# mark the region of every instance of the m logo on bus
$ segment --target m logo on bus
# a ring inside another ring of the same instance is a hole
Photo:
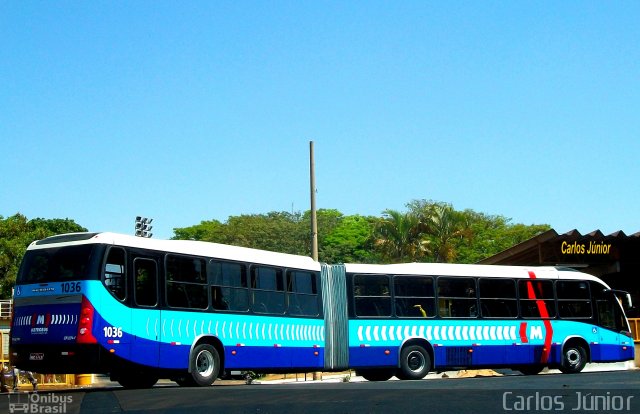
[[[42,335],[48,333],[49,326],[51,322],[51,313],[45,314],[33,314],[31,321],[32,321],[31,326],[31,335]]]
[[[545,339],[545,335],[543,333],[543,327],[538,325],[538,326],[534,325],[528,326],[528,322],[522,322],[520,326],[520,331],[519,329],[520,337],[522,343],[527,343],[531,340],[535,340],[537,339],[541,340]]]
[[[530,329],[530,333],[529,337],[531,340],[538,339],[543,339],[542,326],[531,326]]]

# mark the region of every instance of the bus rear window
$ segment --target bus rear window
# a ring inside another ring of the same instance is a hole
[[[17,279],[17,284],[47,283],[52,282],[69,281],[87,279],[97,279],[99,276],[97,271],[93,268],[92,263],[96,262],[97,258],[95,253],[96,245],[91,244],[89,245],[71,246],[58,248],[42,249],[27,251],[24,257]]]

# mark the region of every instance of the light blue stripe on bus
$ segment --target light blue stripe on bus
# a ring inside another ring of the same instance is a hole
[[[288,318],[282,317],[261,316],[249,314],[234,314],[164,310],[137,308],[129,308],[115,299],[97,282],[88,298],[99,311],[106,324],[119,328],[125,332],[147,340],[168,343],[190,343],[196,338],[202,335],[215,335],[226,345],[235,345],[239,343],[254,346],[272,346],[276,345],[289,346],[323,346],[325,338],[323,319]]]
[[[457,320],[434,319],[426,320],[402,320],[376,319],[366,320],[361,319],[349,321],[349,346],[397,346],[410,338],[423,338],[433,344],[458,346],[476,344],[498,345],[513,344],[541,345],[545,343],[546,329],[543,320],[493,320],[479,319]],[[592,324],[566,320],[551,320],[550,323],[553,333],[551,340],[554,343],[563,343],[566,337],[579,336],[591,343],[615,343],[619,337],[617,333],[596,326]],[[524,324],[524,332],[520,331]]]

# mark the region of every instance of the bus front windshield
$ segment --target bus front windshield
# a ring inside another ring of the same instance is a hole
[[[16,281],[17,284],[26,284],[56,282],[73,281],[85,279],[93,279],[98,277],[98,273],[94,270],[98,268],[97,263],[100,259],[97,245],[91,244],[83,245],[31,250],[26,252]]]

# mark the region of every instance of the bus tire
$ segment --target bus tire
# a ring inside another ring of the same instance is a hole
[[[393,375],[393,371],[385,369],[370,369],[368,370],[361,370],[356,371],[356,375],[361,376],[368,381],[378,382],[379,381],[386,381],[390,379]]]
[[[524,365],[516,368],[516,370],[520,372],[524,375],[536,375],[540,373],[544,368],[544,365]]]
[[[196,386],[210,386],[217,379],[220,368],[220,358],[218,352],[213,345],[205,344],[196,345],[190,357],[190,366],[191,376]]]
[[[562,352],[562,361],[559,368],[562,373],[569,374],[573,374],[581,372],[587,363],[587,354],[585,348],[581,344],[574,342],[566,344]]]
[[[193,387],[197,386],[197,385],[192,376],[188,375],[190,376],[185,377],[175,378],[174,381],[177,384],[182,387]]]
[[[144,389],[153,387],[158,381],[158,377],[151,375],[152,374],[134,373],[133,372],[128,374],[123,374],[126,376],[119,377],[117,380],[120,385],[124,388],[129,389]]]
[[[398,378],[405,380],[418,380],[423,378],[427,375],[431,368],[431,358],[429,352],[419,345],[410,345],[402,349],[400,360],[400,368],[397,374]]]

